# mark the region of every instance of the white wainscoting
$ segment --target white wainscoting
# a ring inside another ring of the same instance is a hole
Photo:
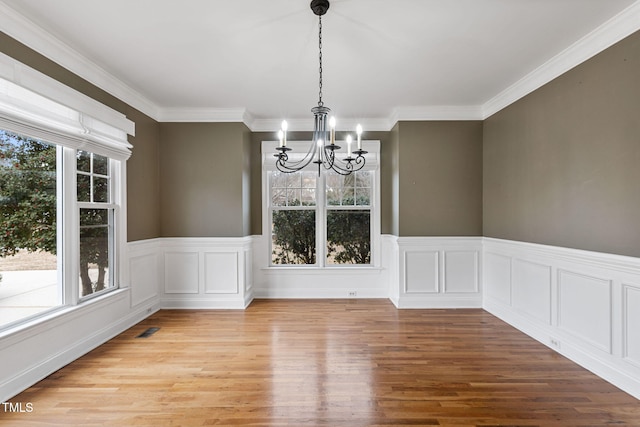
[[[253,285],[251,242],[252,237],[240,238],[166,238],[158,239],[160,245],[159,252],[162,275],[158,283],[162,308],[183,308],[187,309],[208,308],[245,309],[253,299]]]
[[[636,397],[640,399],[640,259],[615,255],[497,239],[484,238],[484,275],[483,282],[485,290],[483,307],[488,311]]]
[[[159,254],[161,250],[161,242],[157,239],[150,239],[141,241],[131,242],[127,244],[128,258],[128,283],[125,285],[131,288],[132,307],[150,302],[159,303],[159,286],[161,274]]]
[[[391,298],[397,308],[478,308],[482,306],[482,288],[481,284],[482,258],[482,237],[401,237],[397,239],[398,264],[397,299]]]

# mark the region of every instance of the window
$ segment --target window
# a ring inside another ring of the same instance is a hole
[[[107,157],[84,151],[77,150],[77,196],[79,211],[79,248],[80,298],[114,287],[113,275],[108,274],[113,263],[114,214],[116,206],[111,202],[110,177],[110,162]]]
[[[273,157],[269,157],[269,150],[274,148],[271,143],[263,143],[265,194],[265,230],[269,235],[269,266],[314,266],[318,267],[371,266],[375,264],[376,238],[379,234],[379,215],[376,207],[377,193],[376,150],[373,150],[373,161],[368,161],[367,168],[346,176],[323,170],[319,175],[316,165],[295,173],[282,173],[273,166]]]
[[[126,219],[124,215],[126,164],[131,146],[127,141],[127,134],[133,135],[133,124],[122,115],[8,58],[0,56],[0,65],[15,71],[8,80],[0,76],[0,329],[5,330],[48,313],[52,314],[62,307],[72,307],[118,288],[118,255],[125,242]],[[37,91],[18,85],[15,80],[35,87]],[[54,101],[60,97],[65,103]]]
[[[0,129],[0,327],[49,310],[62,304],[62,291],[58,258],[60,251],[58,247],[59,203],[57,192],[62,177],[58,167],[60,150],[54,145]]]
[[[359,171],[347,176],[343,176],[334,172],[326,175],[326,197],[327,203],[326,224],[327,264],[371,264],[371,185],[373,172],[367,171]]]
[[[77,228],[79,255],[77,267],[79,274],[78,297],[81,299],[117,287],[112,273],[114,262],[114,228],[117,206],[112,201],[111,176],[111,161],[108,157],[81,150],[74,150],[5,130],[0,129],[0,231],[0,327],[64,305],[65,281],[62,274],[60,255],[73,253],[73,238],[65,240],[60,232],[61,225]],[[63,186],[64,153],[76,156],[76,188]],[[62,201],[76,199],[77,225],[73,216],[64,217],[63,212],[70,212]],[[67,286],[72,286],[73,281],[69,281]]]
[[[272,240],[272,264],[316,264],[316,235],[318,228],[316,224],[317,217],[316,212],[317,208],[316,199],[318,181],[316,172],[299,172],[287,174],[272,170],[270,177],[271,195]]]

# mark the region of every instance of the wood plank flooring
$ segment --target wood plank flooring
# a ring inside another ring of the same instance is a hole
[[[387,300],[257,300],[245,311],[161,311],[15,397],[12,403],[32,403],[32,413],[0,413],[1,426],[198,426],[223,425],[282,426],[563,426],[640,426],[640,402],[482,310],[398,310]],[[148,338],[135,338],[150,326],[161,328]]]

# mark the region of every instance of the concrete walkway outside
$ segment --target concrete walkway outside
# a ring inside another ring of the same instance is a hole
[[[42,312],[59,305],[62,301],[60,288],[57,284],[57,270],[26,270],[24,271],[0,271],[2,278],[0,282],[0,329],[8,324]]]

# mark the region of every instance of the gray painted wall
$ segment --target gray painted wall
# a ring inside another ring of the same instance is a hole
[[[128,241],[134,241],[160,237],[160,174],[159,163],[160,149],[159,145],[160,135],[158,122],[130,108],[127,118],[135,122],[136,128],[136,137],[129,137],[129,142],[133,145],[132,154],[127,163],[127,227]]]
[[[635,256],[640,256],[640,118],[640,33],[636,33],[486,120],[484,127],[484,216],[483,231],[486,236]]]
[[[250,206],[246,205],[250,189],[245,187],[248,181],[249,167],[249,154],[244,151],[249,145],[247,134],[248,129],[243,123],[160,123],[160,137],[161,237],[240,237],[249,235],[249,222]]]
[[[397,127],[397,165],[391,168],[398,174],[397,191],[398,202],[396,223],[398,223],[398,236],[482,236],[482,121],[442,121],[440,122],[398,122]],[[391,157],[384,161],[394,161]]]

